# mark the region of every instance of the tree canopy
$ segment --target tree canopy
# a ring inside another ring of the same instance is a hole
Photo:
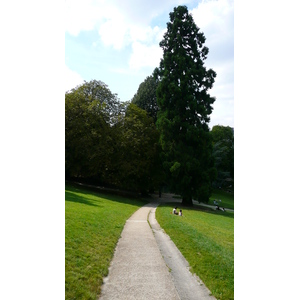
[[[87,82],[65,94],[65,144],[66,174],[69,176],[83,177],[104,176],[109,153],[111,148],[110,139],[112,132],[110,124],[113,119],[112,114],[116,117],[118,108],[116,96],[112,94],[108,88],[102,81],[95,81]]]
[[[134,104],[130,104],[127,109],[125,116],[119,124],[119,131],[121,135],[119,138],[119,142],[120,151],[122,156],[119,162],[120,179],[121,179],[120,185],[134,190],[138,186],[141,192],[145,193],[149,188],[159,186],[158,178],[160,171],[157,167],[158,161],[159,148],[158,144],[159,140],[159,134],[151,117],[147,115],[146,111],[138,107]]]
[[[103,82],[94,80],[75,88],[65,94],[65,163],[66,177],[96,182],[104,185],[143,192],[155,187],[158,183],[159,169],[154,167],[157,165],[159,148],[158,143],[159,135],[153,120],[146,112],[135,105],[127,102],[121,103]]]
[[[141,108],[145,110],[154,120],[155,123],[157,119],[157,117],[158,107],[156,93],[157,88],[158,84],[158,82],[152,75],[150,76],[149,76],[140,84],[137,92],[134,96],[131,102]]]
[[[215,99],[208,94],[208,90],[212,88],[216,74],[212,69],[207,70],[203,63],[208,53],[208,48],[204,46],[205,38],[196,25],[186,6],[177,6],[170,14],[170,20],[167,24],[167,30],[160,45],[163,50],[163,58],[160,62],[159,68],[154,69],[154,78],[159,81],[157,92],[157,100],[159,107],[157,126],[160,132],[160,140],[162,148],[162,160],[171,188],[183,197],[183,204],[192,206],[192,198],[205,202],[209,199],[211,183],[215,175],[215,169],[213,168],[212,149],[208,126],[209,116],[212,112],[212,105]]]
[[[217,187],[225,188],[231,185],[232,188],[234,181],[234,131],[232,127],[226,126],[217,125],[212,128],[211,132],[210,132],[213,144],[213,155],[215,162],[215,166],[217,170],[217,177],[214,182],[214,186]]]
[[[186,6],[177,6],[170,14],[170,20],[167,24],[167,30],[159,46],[163,49],[163,56],[157,69],[141,83],[131,102],[120,102],[116,94],[113,94],[105,83],[95,80],[83,83],[65,94],[65,165],[66,177],[92,181],[105,185],[142,192],[167,184],[170,190],[182,196],[182,205],[192,205],[193,198],[206,203],[211,193],[212,184],[218,185],[227,180],[233,180],[233,128],[215,125],[210,133],[208,125],[215,98],[209,95],[209,91],[213,86],[216,76],[215,70],[205,68],[204,62],[209,52],[205,44],[205,36],[196,25]]]

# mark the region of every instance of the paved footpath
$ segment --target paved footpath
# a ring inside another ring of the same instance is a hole
[[[138,210],[127,220],[116,248],[114,256],[109,269],[108,277],[104,279],[100,300],[135,299],[139,300],[160,299],[166,300],[177,299],[199,300],[215,299],[204,285],[199,278],[191,274],[189,270],[188,264],[175,245],[160,227],[155,218],[155,212],[158,202],[151,202]]]

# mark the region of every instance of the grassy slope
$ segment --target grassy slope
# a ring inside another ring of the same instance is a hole
[[[213,205],[215,204],[213,202],[215,199],[220,200],[218,199],[222,200],[221,202],[221,206],[226,208],[233,209],[234,209],[234,195],[231,193],[224,191],[215,189],[213,191],[208,204]]]
[[[156,213],[156,218],[161,226],[171,238],[192,267],[191,271],[196,273],[203,281],[217,299],[234,299],[234,223],[233,214],[220,212],[220,213],[202,211],[194,209],[183,209],[183,217],[176,216],[171,214],[172,204],[158,206]]]
[[[108,275],[108,268],[113,255],[116,244],[119,238],[126,220],[140,207],[145,204],[143,202],[110,195],[102,195],[82,189],[66,186],[65,219],[65,299],[97,299],[101,291],[102,278]]]
[[[144,204],[140,201],[109,195],[103,195],[77,188],[66,186],[65,222],[65,262],[66,266],[65,275],[65,281],[66,299],[97,299],[101,291],[100,289],[102,280],[108,273],[108,267],[113,255],[114,249],[126,221],[132,213]],[[233,215],[224,213],[217,214],[191,209],[184,209],[184,217],[181,218],[170,214],[172,205],[158,207],[156,216],[160,224],[166,231],[189,262],[193,270],[205,283],[218,299],[233,299]]]

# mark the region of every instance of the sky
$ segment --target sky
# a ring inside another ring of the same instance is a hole
[[[186,5],[196,24],[204,34],[206,38],[205,46],[210,49],[205,65],[207,69],[213,69],[217,74],[214,86],[210,91],[210,95],[216,98],[209,126],[220,125],[234,127],[234,6],[232,0],[205,0],[201,1],[189,0],[185,1],[173,0],[155,0],[151,1],[129,0],[89,0],[83,1],[66,0],[65,5],[65,91],[69,90],[86,81],[95,79],[104,82],[113,93],[117,94],[121,101],[131,100],[137,91],[139,86],[153,71],[159,64],[162,54],[162,50],[159,46],[159,42],[163,39],[170,13],[177,5]]]

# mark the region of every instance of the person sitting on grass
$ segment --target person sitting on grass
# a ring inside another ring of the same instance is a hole
[[[178,207],[173,208],[173,214],[178,215],[178,214],[177,210],[176,212],[177,208]]]
[[[179,215],[180,216],[182,216],[182,210],[180,208]]]

